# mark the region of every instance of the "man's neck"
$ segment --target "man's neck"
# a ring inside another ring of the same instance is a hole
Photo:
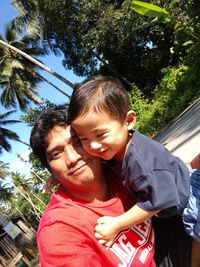
[[[68,193],[74,197],[78,198],[84,201],[86,201],[92,203],[100,202],[105,201],[109,199],[113,196],[113,192],[112,189],[106,179],[101,179],[101,181],[95,183],[88,186],[87,185],[80,190],[81,191],[76,191],[70,192],[67,190]]]

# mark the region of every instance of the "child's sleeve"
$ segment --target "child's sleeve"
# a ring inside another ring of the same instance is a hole
[[[165,170],[157,170],[159,171],[154,171],[146,173],[146,175],[138,177],[134,182],[134,189],[137,195],[137,202],[138,206],[145,210],[153,211],[154,210],[162,210],[161,214],[164,216],[170,216],[176,214],[181,201],[178,194],[177,187],[174,175],[170,172]],[[166,215],[162,213],[166,213]]]

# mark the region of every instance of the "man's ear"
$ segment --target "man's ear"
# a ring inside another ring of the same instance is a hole
[[[126,117],[126,121],[128,129],[129,130],[131,130],[134,126],[136,122],[136,112],[132,111],[134,110],[129,110],[127,113]]]

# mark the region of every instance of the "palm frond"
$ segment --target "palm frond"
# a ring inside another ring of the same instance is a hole
[[[2,114],[0,114],[0,125],[2,121],[2,120],[6,119],[6,118],[16,112],[16,110],[11,110],[9,111],[8,111]]]
[[[4,137],[4,136],[0,134],[0,154],[1,154],[3,149],[7,151],[8,153],[11,149],[11,146],[8,142]]]
[[[19,140],[19,136],[14,132],[8,129],[0,127],[0,135],[6,136],[8,138],[6,139]]]
[[[12,68],[24,70],[25,66],[21,63],[23,62],[21,62],[17,59],[16,59],[12,61],[11,66]]]

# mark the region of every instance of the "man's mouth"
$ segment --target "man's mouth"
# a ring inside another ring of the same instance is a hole
[[[84,171],[86,166],[87,166],[87,163],[85,162],[81,162],[83,163],[80,163],[73,168],[72,168],[68,171],[68,175],[77,175]]]

